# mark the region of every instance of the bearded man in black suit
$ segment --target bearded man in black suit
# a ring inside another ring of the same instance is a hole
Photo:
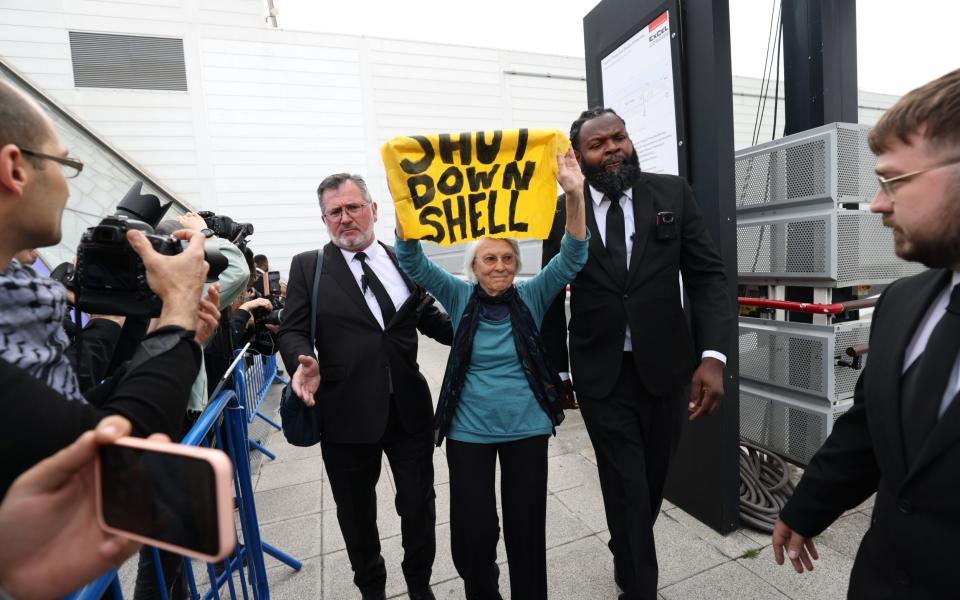
[[[564,294],[558,297],[541,326],[553,367],[572,372],[573,385],[596,456],[617,581],[624,600],[655,599],[658,571],[652,528],[660,509],[669,461],[677,446],[684,412],[684,390],[690,385],[688,411],[690,420],[715,413],[723,396],[723,370],[735,325],[734,300],[728,292],[723,262],[711,240],[689,184],[680,177],[642,172],[624,121],[609,107],[585,111],[571,126],[570,139],[586,179],[585,191],[587,224],[591,234],[588,262],[571,284],[569,335],[564,312]],[[562,198],[550,237],[543,245],[544,265],[558,252],[564,220]],[[693,332],[688,326],[681,298],[680,275],[690,300]]]
[[[320,206],[331,240],[321,251],[324,258],[319,282],[314,339],[310,339],[311,292],[318,259],[317,250],[298,254],[292,261],[286,304],[278,341],[285,365],[292,373],[291,387],[304,403],[320,409],[322,457],[337,509],[337,516],[357,585],[365,600],[385,599],[386,568],[382,557],[376,520],[376,488],[384,453],[388,457],[397,491],[395,505],[400,518],[404,556],[402,567],[411,600],[433,600],[429,583],[435,554],[435,494],[433,486],[433,407],[428,386],[417,364],[418,330],[448,345],[452,342],[451,320],[432,305],[424,290],[412,282],[399,267],[392,248],[376,241],[374,229],[378,211],[361,176],[343,173],[326,177],[318,188]]]

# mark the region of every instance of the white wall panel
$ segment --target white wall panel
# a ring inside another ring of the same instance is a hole
[[[553,127],[567,132],[571,121],[587,106],[583,59],[473,47],[272,29],[265,26],[262,0],[4,0],[0,12],[0,55],[117,149],[159,179],[186,202],[255,223],[251,247],[270,256],[272,265],[285,271],[292,256],[326,242],[315,191],[323,176],[345,170],[365,175],[379,207],[378,236],[392,242],[393,209],[387,191],[378,148],[395,135],[519,127]],[[67,32],[73,30],[183,38],[188,84],[188,92],[74,88]],[[759,80],[735,77],[733,105],[736,148],[750,146],[761,88]],[[860,122],[873,123],[896,98],[862,93]],[[760,141],[771,139],[774,101],[770,97],[760,130]],[[777,129],[783,130],[783,98],[778,103]]]

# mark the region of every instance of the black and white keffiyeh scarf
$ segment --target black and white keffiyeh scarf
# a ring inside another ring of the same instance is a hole
[[[35,378],[45,383],[69,400],[85,401],[81,393],[76,375],[66,355],[69,342],[63,327],[63,321],[66,309],[66,289],[58,282],[39,275],[30,267],[12,259],[6,271],[0,273],[0,358],[26,371]]]

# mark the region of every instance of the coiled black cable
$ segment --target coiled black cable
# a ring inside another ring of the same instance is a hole
[[[781,510],[793,493],[794,487],[790,479],[790,473],[787,463],[779,456],[769,452],[741,439],[740,444],[740,523],[770,534]]]

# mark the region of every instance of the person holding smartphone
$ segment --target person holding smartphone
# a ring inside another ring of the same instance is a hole
[[[85,432],[69,445],[33,466],[18,477],[0,503],[0,556],[0,598],[23,600],[45,599],[61,597],[79,588],[109,569],[117,567],[140,547],[138,543],[107,533],[98,525],[94,488],[94,463],[100,446],[114,442],[132,431],[130,420],[114,414],[98,422],[95,430]],[[155,434],[149,438],[155,441],[170,441],[165,434]]]

